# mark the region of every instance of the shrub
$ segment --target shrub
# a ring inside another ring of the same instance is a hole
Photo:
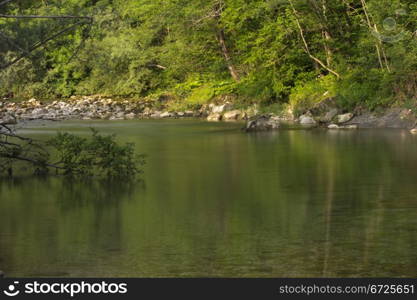
[[[378,69],[373,69],[369,70],[357,70],[345,75],[341,81],[337,83],[336,96],[336,100],[339,106],[349,110],[354,108],[357,106],[364,106],[369,109],[373,110],[380,106],[382,107],[390,104],[393,100],[393,89],[392,85],[393,79],[393,75],[389,74]]]
[[[314,80],[302,83],[297,84],[292,90],[289,103],[296,115],[302,114],[303,113],[318,103],[329,97],[333,97],[335,93],[335,88],[336,80],[333,75],[327,75]]]
[[[67,133],[60,133],[54,138],[47,143],[58,153],[58,161],[57,165],[61,167],[65,175],[97,176],[110,177],[127,177],[134,176],[142,171],[137,167],[144,164],[144,156],[135,156],[134,145],[130,143],[123,145],[118,144],[115,140],[115,135],[100,135],[96,130],[92,129],[92,135],[91,139],[83,138]]]
[[[145,164],[144,155],[136,155],[134,145],[130,143],[124,144],[117,143],[115,139],[115,135],[100,135],[97,131],[92,129],[92,134],[91,138],[86,138],[67,133],[58,133],[57,136],[44,143],[35,141],[31,139],[16,135],[8,126],[2,126],[4,131],[0,131],[0,172],[5,172],[12,176],[15,168],[22,164],[31,166],[37,175],[41,174],[46,175],[51,169],[55,169],[57,173],[69,176],[86,177],[119,178],[132,178],[137,174],[142,173],[141,166]]]

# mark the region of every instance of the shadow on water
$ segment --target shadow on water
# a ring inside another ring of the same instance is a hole
[[[145,184],[143,180],[115,180],[81,179],[48,176],[50,177],[35,177],[1,178],[0,183],[0,254],[0,269],[4,270],[6,274],[39,277],[50,277],[71,276],[71,272],[64,263],[83,257],[87,252],[90,257],[96,251],[95,246],[100,245],[100,252],[117,252],[122,250],[121,233],[122,206],[127,202],[132,201],[134,195],[141,193],[145,190]],[[26,269],[25,273],[18,273],[22,269]]]

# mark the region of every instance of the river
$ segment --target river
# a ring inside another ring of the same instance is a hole
[[[0,267],[8,276],[43,277],[329,277],[417,277],[417,136],[410,135],[406,130],[374,130],[344,131],[285,129],[273,132],[248,134],[240,130],[240,123],[211,123],[195,120],[151,120],[147,121],[71,121],[32,126],[19,132],[42,140],[60,130],[85,135],[92,126],[102,132],[117,133],[119,140],[134,142],[139,152],[148,154],[142,182],[106,182],[98,180],[75,180],[59,177],[2,179],[0,183]]]

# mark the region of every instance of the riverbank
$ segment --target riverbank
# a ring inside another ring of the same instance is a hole
[[[280,127],[281,122],[289,122],[308,127],[326,127],[330,129],[389,128],[409,129],[413,133],[417,133],[417,119],[412,110],[404,108],[390,108],[378,113],[357,109],[351,112],[340,110],[332,99],[326,99],[299,116],[295,116],[291,111],[262,113],[254,106],[242,109],[235,106],[231,102],[215,103],[201,105],[193,110],[174,111],[168,106],[150,101],[126,100],[115,100],[111,98],[98,96],[85,96],[83,97],[74,97],[64,100],[49,102],[44,102],[34,99],[18,102],[7,100],[0,102],[0,123],[12,124],[21,121],[46,120],[56,121],[63,120],[92,120],[96,119],[111,120],[154,119],[177,118],[203,118],[211,122],[228,121],[247,121],[246,130],[251,131],[276,129]]]

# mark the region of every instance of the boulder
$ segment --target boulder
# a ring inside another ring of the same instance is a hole
[[[328,129],[339,129],[340,127],[338,125],[334,124],[330,124],[328,127]]]
[[[162,113],[158,111],[155,112],[150,115],[151,118],[160,118]]]
[[[193,117],[194,116],[194,112],[189,110],[188,110],[186,111],[185,112],[185,117]]]
[[[162,118],[169,118],[174,117],[174,114],[169,112],[164,112],[159,116]]]
[[[314,105],[310,110],[310,111],[313,117],[321,123],[330,123],[333,119],[338,113],[339,112],[337,106],[336,101],[332,98],[326,98],[326,99]]]
[[[415,128],[410,130],[411,134],[417,134],[417,127]]]
[[[47,114],[50,112],[47,109],[43,108],[35,108],[34,110],[33,108],[32,114],[31,112],[32,118],[37,119],[39,119],[43,117],[43,115]]]
[[[101,119],[108,119],[113,115],[109,112],[103,112],[100,116]]]
[[[311,115],[311,114],[308,113],[301,116],[300,115],[299,121],[301,125],[305,125],[309,126],[316,125],[317,123]]]
[[[212,113],[214,114],[210,114],[207,118],[207,121],[214,122],[216,122],[221,121],[222,117],[223,116],[219,113]]]
[[[323,114],[325,115],[319,118],[320,122],[327,123],[331,122],[337,115],[338,113],[338,109],[334,108]]]
[[[337,123],[340,124],[346,123],[350,121],[355,116],[351,113],[347,113],[347,114],[338,115],[337,118]]]
[[[133,113],[128,113],[130,114],[126,114],[125,117],[127,120],[131,120],[135,119],[136,115]]]
[[[17,124],[17,121],[15,117],[10,115],[8,115],[4,116],[1,120],[0,118],[0,124],[3,125],[12,125]]]
[[[280,128],[280,123],[278,119],[269,117],[270,116],[260,116],[255,119],[248,121],[246,125],[245,130],[248,132],[259,131],[263,131],[272,130]]]
[[[119,118],[115,116],[112,116],[108,119],[111,121],[122,120],[125,118]]]
[[[322,101],[318,103],[313,106],[310,111],[311,111],[312,115],[320,117],[320,116],[324,116],[329,112],[335,110],[333,109],[337,109],[337,105],[335,100],[332,98],[327,98]]]
[[[116,113],[116,118],[120,119],[124,119],[125,117],[125,113],[121,111],[121,112]],[[93,113],[92,117],[94,118],[95,116]]]
[[[227,112],[223,115],[223,120],[228,121],[233,121],[237,120],[243,116],[242,111],[238,110],[235,110]]]
[[[417,119],[415,115],[411,110],[402,108],[391,108],[381,113],[383,114],[379,114],[368,112],[362,112],[362,114],[356,116],[350,121],[346,124],[355,124],[362,128],[414,128],[417,123]]]

